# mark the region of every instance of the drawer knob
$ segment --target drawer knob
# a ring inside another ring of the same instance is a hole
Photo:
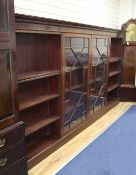
[[[0,165],[1,167],[6,165],[7,161],[7,157],[3,158],[1,158],[0,161]]]
[[[4,147],[4,146],[6,142],[5,138],[1,139],[0,140],[0,148]]]

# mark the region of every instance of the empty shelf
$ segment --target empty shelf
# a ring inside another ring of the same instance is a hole
[[[113,76],[121,73],[121,71],[113,71],[109,73],[109,77],[112,77]]]
[[[52,144],[56,143],[58,139],[52,136],[44,136],[46,137],[41,137],[39,140],[35,141],[29,145],[27,145],[26,149],[27,153],[27,157],[28,161],[29,161],[40,155],[42,155],[45,151],[46,153],[46,149],[52,146]]]
[[[35,71],[27,73],[20,74],[18,77],[18,82],[21,83],[35,80],[39,79],[53,76],[61,74],[60,73],[60,71],[58,70],[52,70],[48,71]]]
[[[119,87],[121,85],[117,84],[114,84],[108,87],[108,92],[109,92]]]
[[[24,100],[20,103],[19,108],[21,110],[23,110],[31,107],[36,105],[47,101],[53,99],[60,96],[58,95],[60,94],[49,94],[47,95],[41,95],[32,97]]]
[[[121,60],[121,58],[117,57],[111,57],[109,60],[110,63],[116,62]]]
[[[35,119],[34,119],[30,122],[27,124],[26,122],[25,135],[27,136],[40,129],[56,121],[60,119],[60,117],[58,116],[53,115],[49,115],[44,117],[39,117],[38,119],[38,117]]]

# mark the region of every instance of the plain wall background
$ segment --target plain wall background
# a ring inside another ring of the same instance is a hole
[[[126,22],[128,20],[132,18],[136,18],[136,0],[120,0],[120,4],[119,15],[119,28],[121,28],[122,24]]]
[[[129,19],[136,16],[136,0],[15,0],[15,13],[23,14],[42,17],[49,18],[57,19],[81,23],[93,25],[106,27],[113,28],[117,29],[121,27],[121,25]]]

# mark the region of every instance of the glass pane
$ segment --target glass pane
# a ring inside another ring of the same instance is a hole
[[[0,3],[0,30],[1,32],[5,32],[8,31],[8,23],[7,19],[8,21],[7,10],[7,0],[1,0]]]
[[[71,46],[74,50],[74,48],[78,49],[82,49],[83,48],[84,40],[83,38],[71,38]]]
[[[104,38],[94,38],[92,44],[93,42],[93,56],[97,56],[96,57],[103,55],[101,56],[108,56],[108,39]]]
[[[73,51],[70,49],[66,49],[65,51],[65,55],[66,67],[74,65],[72,66],[75,67],[73,66],[78,64],[78,62],[75,56]]]
[[[0,119],[3,119],[5,117],[11,116],[13,112],[12,103],[11,83],[10,66],[10,56],[9,51],[5,51],[7,50],[3,51],[0,51]]]
[[[92,66],[92,73],[91,78],[92,76],[91,83],[91,89],[90,104],[90,108],[92,112],[94,112],[101,108],[105,105],[106,95],[106,75],[105,77],[106,71],[105,73],[108,59],[107,54],[108,56],[108,39],[95,38],[92,40],[93,48]]]
[[[66,38],[65,41],[65,89],[65,115],[64,124],[65,128],[73,127],[74,126],[78,123],[85,119],[86,115],[86,107],[87,87],[87,78],[88,66],[87,68],[88,62],[88,39],[82,38]]]
[[[69,47],[70,49],[71,46],[71,42],[70,44],[71,40],[71,39],[67,37],[65,40],[65,47]]]

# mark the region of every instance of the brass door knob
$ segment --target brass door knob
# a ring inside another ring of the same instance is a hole
[[[4,147],[6,142],[5,138],[1,139],[0,140],[0,148]]]
[[[0,165],[1,167],[6,165],[7,163],[7,157],[3,157],[5,158],[0,158]]]

